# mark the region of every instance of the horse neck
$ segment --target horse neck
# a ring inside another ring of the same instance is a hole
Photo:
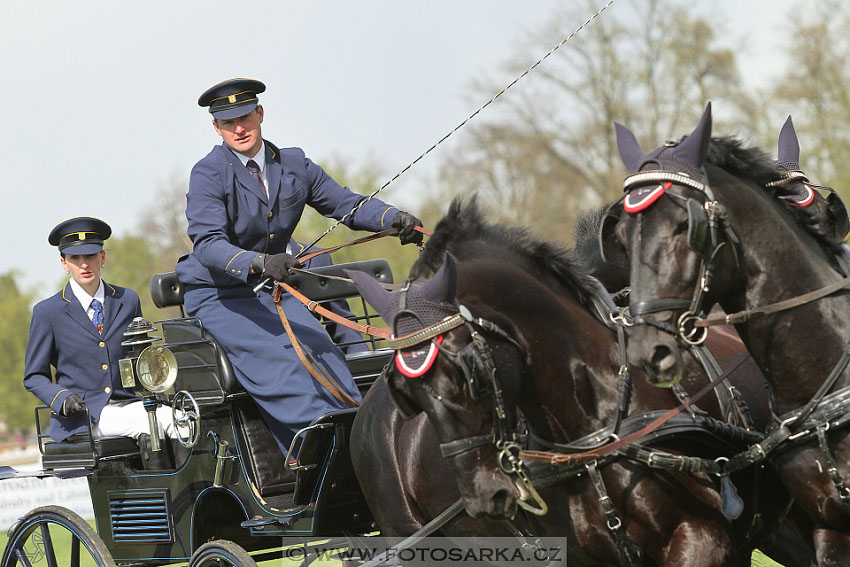
[[[738,188],[734,195],[718,186],[715,190],[719,201],[726,205],[731,222],[741,241],[740,283],[732,292],[719,300],[726,313],[763,307],[813,291],[842,278],[834,269],[815,239],[794,221],[762,191],[743,191]],[[795,407],[808,400],[825,378],[846,347],[850,338],[850,326],[841,314],[850,312],[850,294],[837,294],[810,304],[767,316],[758,316],[736,328],[770,383],[779,412]]]
[[[618,366],[616,362],[616,337],[563,287],[551,281],[545,282],[526,271],[509,267],[482,267],[471,280],[461,267],[458,296],[461,303],[475,298],[476,306],[472,314],[494,319],[497,324],[512,328],[521,335],[527,346],[528,356],[524,370],[496,369],[501,381],[522,381],[502,387],[515,392],[515,402],[527,417],[534,431],[558,443],[574,439],[603,425],[611,419],[610,408],[616,406],[617,385],[615,379]]]

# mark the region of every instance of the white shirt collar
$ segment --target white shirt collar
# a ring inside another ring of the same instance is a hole
[[[89,295],[72,277],[69,281],[71,288],[75,296],[80,302],[84,310],[88,313],[89,311],[90,305],[93,299],[98,299],[104,306],[105,296],[105,287],[103,281],[101,280],[97,291],[94,296]]]
[[[239,158],[242,164],[247,165],[248,160],[253,160],[258,166],[261,172],[264,172],[265,168],[265,143],[263,142],[260,149],[254,157],[248,157],[243,154],[238,152],[234,152]]]

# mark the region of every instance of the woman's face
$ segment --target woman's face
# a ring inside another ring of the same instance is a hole
[[[101,251],[94,254],[86,255],[65,254],[61,259],[61,263],[63,267],[80,286],[87,290],[92,286],[96,288],[99,284],[101,271],[105,263],[105,252]]]

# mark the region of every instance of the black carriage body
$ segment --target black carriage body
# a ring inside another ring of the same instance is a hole
[[[157,471],[143,465],[146,454],[129,438],[42,444],[45,470],[66,471],[82,466],[90,469],[88,479],[98,534],[117,562],[156,564],[189,559],[194,550],[210,540],[230,540],[249,550],[279,548],[281,536],[319,537],[370,532],[375,526],[351,467],[348,435],[357,409],[340,410],[320,416],[303,436],[296,471],[291,471],[252,399],[238,384],[226,356],[198,319],[183,318],[161,321],[162,341],[155,343],[173,352],[178,370],[173,392],[190,393],[199,407],[201,432],[197,445],[187,449],[173,440],[163,441],[169,465]],[[379,349],[346,356],[358,387],[365,392],[391,358],[390,351]],[[357,296],[351,283],[300,275],[293,285],[306,295],[320,301]],[[361,269],[388,283],[393,277],[385,259],[323,267],[316,272],[342,275],[342,268]],[[166,275],[155,278],[151,291],[157,286],[173,294],[164,304],[174,304],[183,294],[175,278]],[[362,301],[362,308],[370,325],[378,323]]]

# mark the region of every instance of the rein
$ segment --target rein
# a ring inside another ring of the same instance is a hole
[[[276,284],[273,296],[275,306],[291,344],[300,361],[317,382],[321,385],[335,398],[349,407],[358,407],[360,404],[344,389],[336,381],[315,359],[310,352],[304,349],[300,341],[293,331],[283,308],[280,303],[281,291],[282,287]]]
[[[706,327],[722,325],[732,325],[747,322],[753,317],[779,312],[810,303],[828,296],[840,290],[850,286],[850,277],[846,277],[828,285],[808,293],[761,307],[737,312],[732,314],[714,316],[701,319],[694,324],[698,327]]]

